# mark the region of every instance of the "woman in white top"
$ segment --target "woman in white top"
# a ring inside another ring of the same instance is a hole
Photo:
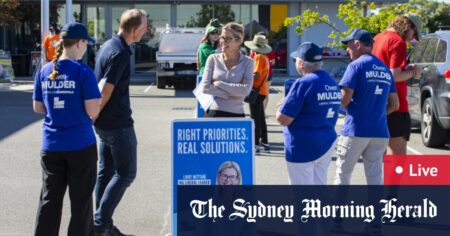
[[[253,81],[253,60],[249,57],[244,55],[239,51],[244,38],[244,26],[233,22],[225,25],[222,29],[220,40],[221,53],[214,54],[208,57],[203,75],[202,84],[204,94],[209,94],[215,96],[215,100],[206,113],[204,117],[245,117],[244,108],[244,99],[249,93],[252,87]]]

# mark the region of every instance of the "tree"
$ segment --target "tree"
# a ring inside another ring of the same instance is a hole
[[[356,28],[362,28],[374,34],[376,34],[386,29],[390,22],[397,16],[407,13],[415,13],[419,15],[423,22],[427,22],[425,26],[428,30],[434,32],[439,25],[448,25],[450,18],[450,5],[446,3],[426,0],[411,0],[407,3],[399,4],[390,4],[382,6],[377,9],[375,3],[368,3],[364,1],[358,2],[355,0],[349,0],[347,3],[339,5],[337,17],[343,21],[346,26],[348,26],[348,30],[344,31],[339,30],[334,23],[330,22],[328,15],[322,15],[318,12],[316,6],[316,11],[309,9],[305,10],[302,14],[291,18],[286,18],[285,25],[290,26],[297,24],[295,28],[296,32],[301,35],[307,29],[319,24],[327,24],[332,30],[329,36],[334,41],[328,46],[337,47],[342,47],[340,41]],[[378,12],[374,14],[366,14],[367,10]]]
[[[15,28],[19,23],[20,25],[20,16],[18,15],[16,10],[20,4],[19,0],[0,0],[0,27],[3,28]]]
[[[450,26],[450,4],[442,2],[433,1],[425,0],[410,0],[409,4],[417,6],[416,12],[420,15],[427,17],[427,22],[425,26],[428,30],[428,32],[434,32],[439,29],[440,26]]]
[[[186,23],[186,27],[205,27],[209,22],[212,18],[218,18],[222,23],[234,21],[235,19],[235,14],[231,9],[231,5],[227,4],[216,4],[218,5],[203,4],[200,11],[196,13],[197,17],[198,18],[191,17],[190,21]]]

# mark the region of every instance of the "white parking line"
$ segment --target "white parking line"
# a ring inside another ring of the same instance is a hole
[[[408,146],[407,145],[407,149],[414,154],[419,155],[423,155],[423,154],[416,150]]]
[[[144,91],[144,93],[146,93],[153,87],[154,83],[153,83],[147,87]]]

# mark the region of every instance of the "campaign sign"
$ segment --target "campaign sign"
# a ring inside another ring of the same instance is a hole
[[[176,235],[177,229],[177,186],[196,185],[252,185],[254,182],[254,133],[253,120],[246,118],[236,118],[216,119],[207,118],[203,119],[177,119],[172,121],[172,184],[173,188],[172,195],[172,235]]]
[[[368,185],[248,185],[244,186],[178,186],[178,228],[177,236],[234,236],[238,235],[247,236],[292,236],[296,235],[305,236],[367,236],[371,235],[388,236],[450,236],[450,207],[449,202],[450,186],[441,185],[425,186],[416,185],[398,186]]]
[[[201,103],[197,101],[196,104],[197,102],[196,109],[196,117],[199,118],[203,117],[205,111],[204,110],[200,104]],[[199,74],[196,79],[196,83],[197,87],[200,85],[202,78],[201,74],[200,76]]]
[[[11,83],[14,79],[14,72],[13,70],[11,57],[10,53],[2,50],[0,50],[0,81],[3,80],[9,80]]]

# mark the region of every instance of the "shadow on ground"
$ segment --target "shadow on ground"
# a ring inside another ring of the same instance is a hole
[[[32,107],[32,92],[14,91],[8,91],[6,92],[0,92],[0,141],[9,136],[13,134],[23,128],[39,120],[43,119],[43,115],[35,114]]]

